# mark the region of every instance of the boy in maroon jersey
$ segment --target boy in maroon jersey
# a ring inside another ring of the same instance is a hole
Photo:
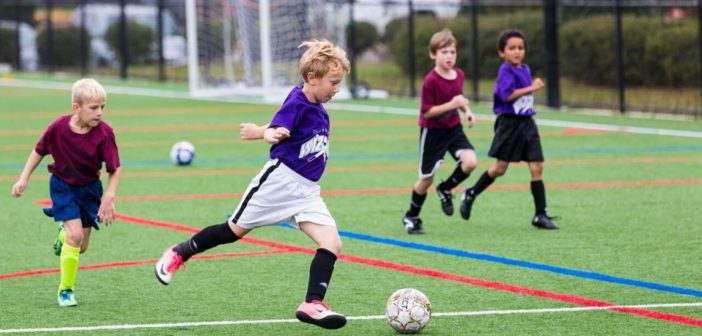
[[[424,233],[419,215],[427,194],[428,189],[431,185],[435,174],[443,160],[446,151],[457,161],[456,168],[450,176],[436,187],[443,212],[450,217],[454,211],[452,200],[453,196],[451,190],[465,180],[478,164],[474,148],[465,135],[458,109],[464,111],[469,128],[473,126],[475,118],[468,105],[469,101],[462,93],[464,74],[460,68],[455,68],[457,54],[456,47],[456,39],[447,28],[434,34],[430,41],[430,56],[436,66],[425,76],[421,94],[421,105],[419,117],[420,135],[420,158],[419,177],[413,188],[410,207],[401,221],[409,234],[420,234]]]
[[[53,206],[45,210],[46,214],[54,217],[55,221],[62,222],[55,248],[60,256],[61,281],[58,290],[58,304],[63,307],[77,305],[73,291],[78,268],[79,255],[87,250],[92,228],[99,229],[99,221],[109,226],[115,218],[114,202],[121,171],[118,150],[113,129],[102,118],[105,111],[106,97],[105,89],[94,79],[82,79],[74,83],[72,90],[72,114],[60,116],[49,125],[31,153],[19,178],[12,188],[12,195],[17,198],[21,196],[27,186],[30,176],[45,156],[50,154],[54,161],[47,166],[50,173],[50,193]],[[107,189],[103,194],[103,188],[99,177],[104,161],[108,177]]]

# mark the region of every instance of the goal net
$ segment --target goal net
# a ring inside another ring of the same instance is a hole
[[[301,42],[312,39],[326,39],[345,49],[345,26],[348,20],[348,14],[344,14],[341,6],[322,0],[186,0],[186,11],[188,50],[188,75],[191,96],[202,97],[226,96],[231,97],[259,97],[266,101],[278,101],[283,99],[292,87],[303,82],[299,71],[299,58],[306,49],[296,48]]]

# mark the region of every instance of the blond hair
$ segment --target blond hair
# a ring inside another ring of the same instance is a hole
[[[300,72],[304,81],[307,82],[307,74],[312,72],[315,78],[322,78],[331,70],[341,69],[347,74],[350,70],[350,63],[346,56],[345,51],[340,48],[333,45],[330,41],[325,39],[319,40],[306,41],[300,44],[297,48],[304,47],[310,48],[302,54],[300,61]]]
[[[73,84],[72,89],[72,102],[80,105],[86,102],[98,100],[105,100],[107,95],[105,90],[103,86],[95,80],[90,78],[85,78],[77,81]]]
[[[447,47],[451,45],[456,45],[457,41],[450,29],[444,29],[432,35],[429,45],[430,52],[433,56],[440,49]]]

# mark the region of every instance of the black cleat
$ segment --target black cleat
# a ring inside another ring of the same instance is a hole
[[[466,189],[462,194],[460,207],[459,208],[460,213],[462,218],[469,221],[471,214],[473,203],[475,199],[475,195],[472,194],[471,189]]]
[[[443,182],[436,186],[436,191],[440,201],[442,210],[447,216],[452,216],[454,212],[453,201],[452,203],[453,195],[450,189],[442,188]]]
[[[422,228],[422,221],[418,216],[414,217],[409,216],[405,215],[402,220],[403,225],[408,234],[424,234],[424,230]]]
[[[537,214],[532,220],[531,224],[535,227],[541,229],[552,230],[556,230],[560,228],[556,225],[556,224],[551,221],[558,218],[556,217],[551,217],[547,215],[543,214]]]

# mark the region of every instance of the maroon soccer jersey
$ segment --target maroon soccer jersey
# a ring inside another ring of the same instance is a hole
[[[443,78],[433,69],[425,76],[421,94],[421,106],[418,124],[422,127],[427,128],[451,128],[461,123],[460,116],[458,110],[450,111],[436,117],[428,119],[424,117],[425,112],[435,106],[449,102],[454,96],[462,94],[464,78],[464,74],[462,70],[458,68],[454,68],[457,74],[456,78],[451,80]]]
[[[104,161],[108,173],[114,172],[120,165],[118,150],[113,130],[106,122],[102,121],[95,127],[85,134],[79,134],[72,131],[69,124],[72,115],[64,115],[53,121],[46,130],[35,147],[35,151],[42,156],[51,154],[54,161],[48,165],[48,171],[57,176],[67,183],[74,185],[84,185],[95,181],[99,179],[101,168]]]

